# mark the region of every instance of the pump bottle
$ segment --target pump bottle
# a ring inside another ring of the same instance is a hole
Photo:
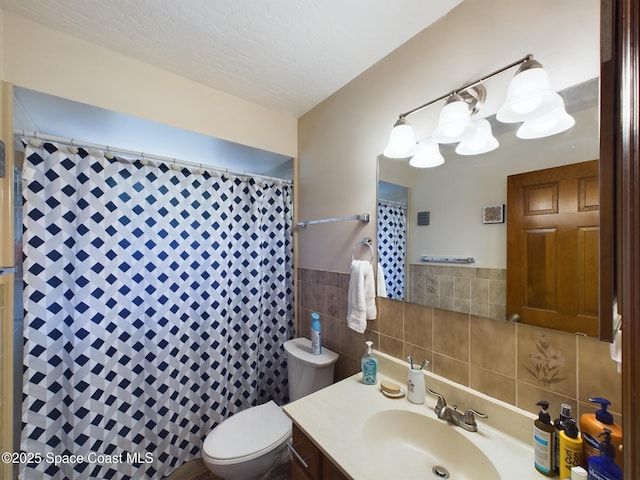
[[[600,455],[590,457],[588,461],[588,480],[623,480],[623,470],[615,463],[616,453],[615,449],[611,442],[611,430],[605,427],[599,437],[604,436],[604,440],[599,445]]]
[[[534,465],[537,471],[546,476],[551,477],[555,476],[554,467],[554,438],[555,430],[548,412],[549,402],[542,400],[535,404],[541,407],[538,418],[534,423]]]
[[[564,425],[567,420],[572,418],[571,411],[571,405],[562,402],[559,417],[555,419],[553,423],[555,431],[554,444],[554,461],[555,471],[557,475],[559,473],[560,461],[560,454],[559,456],[560,448],[559,444],[560,442],[560,432],[564,430]]]
[[[362,379],[362,383],[368,385],[375,385],[377,382],[377,372],[378,362],[376,358],[372,354],[372,349],[373,341],[366,341],[367,348],[365,353],[361,359]]]
[[[589,457],[600,455],[600,442],[597,438],[602,432],[605,427],[610,431],[611,440],[610,443],[614,447],[615,455],[615,460],[619,467],[623,468],[623,456],[621,448],[623,431],[621,426],[614,422],[613,415],[606,409],[610,405],[610,401],[604,398],[597,397],[588,399],[591,403],[600,404],[600,408],[594,413],[586,413],[581,415],[580,420],[580,429],[583,439],[583,457],[582,459],[583,467],[587,468]]]
[[[559,438],[557,443],[559,444],[559,468],[558,466],[560,480],[567,480],[571,479],[571,469],[576,466],[580,466],[583,448],[582,441],[577,425],[574,419],[570,418],[564,421],[563,429],[559,433]]]

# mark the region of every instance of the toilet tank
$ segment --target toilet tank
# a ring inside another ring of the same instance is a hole
[[[299,337],[285,342],[284,347],[287,354],[289,395],[290,402],[328,386],[333,383],[334,373],[334,368],[338,358],[338,354],[324,347],[323,346],[321,355],[315,355],[311,353],[311,341],[303,337]]]

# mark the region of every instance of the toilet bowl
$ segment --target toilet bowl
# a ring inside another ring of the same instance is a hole
[[[218,425],[206,438],[202,450],[202,458],[207,468],[221,478],[231,480],[245,480],[258,478],[276,463],[291,436],[292,422],[272,400],[264,404],[244,410],[228,418]]]
[[[226,480],[242,480],[259,479],[273,467],[282,455],[291,436],[292,422],[275,402],[270,401],[260,405],[248,408],[228,418],[215,427],[207,436],[202,447],[202,459],[209,470],[217,476]],[[287,353],[288,365],[289,398],[293,401],[329,385],[333,382],[333,371],[338,357],[336,353],[324,348],[321,355],[311,355],[311,341],[302,337],[285,342],[284,347]]]

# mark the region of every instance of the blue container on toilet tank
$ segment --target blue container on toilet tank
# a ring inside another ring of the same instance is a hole
[[[314,312],[311,315],[311,353],[315,355],[321,355],[322,353],[321,331],[320,316],[318,313]]]

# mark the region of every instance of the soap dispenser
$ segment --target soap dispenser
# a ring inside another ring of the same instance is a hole
[[[542,400],[535,404],[541,407],[538,418],[534,423],[534,465],[536,470],[542,474],[549,477],[555,476],[554,467],[554,436],[555,430],[548,412],[549,402]]]
[[[623,470],[615,463],[616,451],[611,442],[611,430],[605,427],[599,437],[604,436],[604,440],[599,444],[600,455],[590,457],[588,461],[588,480],[623,480]]]
[[[378,362],[376,358],[372,354],[372,349],[373,341],[366,341],[367,348],[365,353],[361,359],[362,383],[368,385],[375,385],[377,382],[377,374]]]
[[[611,441],[616,453],[616,462],[621,469],[623,466],[623,456],[621,448],[623,431],[622,426],[614,422],[614,416],[607,410],[611,402],[605,398],[595,397],[588,400],[601,406],[595,413],[585,413],[580,416],[580,429],[583,439],[583,457],[582,459],[583,467],[587,468],[589,457],[600,455],[600,442],[597,438],[602,432],[605,427],[610,431]]]

